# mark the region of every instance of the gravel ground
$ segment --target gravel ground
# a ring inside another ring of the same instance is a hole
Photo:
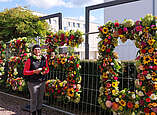
[[[31,115],[30,112],[26,111],[25,111],[21,108],[27,107],[25,106],[29,104],[29,102],[28,101],[20,99],[19,98],[8,95],[4,94],[6,93],[0,92],[0,115]],[[62,113],[45,107],[43,107],[42,111],[42,115],[66,115]]]

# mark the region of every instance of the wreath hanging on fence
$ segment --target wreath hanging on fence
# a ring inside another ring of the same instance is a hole
[[[4,69],[5,63],[5,59],[6,51],[5,53],[6,44],[2,41],[0,41],[0,85],[3,85],[5,81],[5,77],[4,79],[5,75],[4,77],[5,72]]]
[[[106,109],[110,109],[115,112],[123,114],[128,114],[126,113],[135,114],[139,114],[144,113],[148,115],[150,114],[152,115],[156,115],[157,111],[157,36],[156,31],[157,29],[156,24],[156,20],[157,18],[149,14],[134,23],[132,20],[125,20],[121,25],[117,22],[113,23],[114,22],[109,22],[104,25],[99,27],[99,36],[101,39],[98,46],[99,46],[99,68],[101,72],[101,77],[100,75],[101,82],[101,86],[99,90],[100,94],[99,95],[98,101],[102,108]],[[134,41],[136,46],[139,50],[137,53],[136,64],[138,72],[137,78],[135,81],[136,90],[134,91],[129,91],[129,89],[124,89],[120,91],[119,92],[118,85],[119,84],[118,77],[119,71],[121,67],[121,66],[114,51],[115,48],[118,44],[118,39],[119,37],[123,43],[129,39]]]
[[[25,37],[22,38],[14,39],[10,41],[9,47],[11,51],[11,55],[12,54],[14,55],[12,56],[8,59],[8,66],[9,68],[7,82],[9,87],[10,87],[14,90],[18,91],[22,91],[26,88],[26,84],[23,78],[23,72],[24,62],[28,59],[29,55],[26,53],[29,53],[29,51],[27,43],[27,38]]]
[[[56,48],[64,45],[74,47],[79,46],[83,41],[82,34],[81,32],[77,30],[76,32],[72,31],[68,32],[59,31],[58,33],[52,33],[52,34],[47,36],[46,42],[48,46],[47,54],[48,52],[49,66],[50,66],[55,70],[59,69],[64,71],[65,75],[64,78],[66,79],[63,81],[56,79],[48,80],[46,83],[46,95],[52,95],[56,98],[61,98],[64,100],[72,101],[76,103],[77,103],[80,101],[81,77],[79,72],[80,68],[80,60],[77,56],[71,55],[72,56],[64,55],[62,54],[53,56],[51,52],[55,52]]]

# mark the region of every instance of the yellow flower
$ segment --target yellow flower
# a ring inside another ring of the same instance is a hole
[[[108,33],[108,28],[104,27],[102,30],[103,33],[106,34]]]
[[[65,58],[62,58],[61,61],[62,64],[66,63],[65,62]]]
[[[157,59],[154,59],[154,64],[156,64],[157,66]]]
[[[126,106],[126,102],[125,101],[121,99],[119,102],[122,106]]]
[[[149,45],[153,45],[155,41],[154,39],[149,39],[148,42]]]
[[[150,56],[148,55],[149,56],[144,56],[144,61],[143,59],[145,65],[146,64],[147,64],[152,60]]]
[[[112,82],[112,87],[117,87],[119,83],[118,82],[117,80],[116,82]]]
[[[104,72],[102,76],[102,78],[108,78],[108,77],[107,73]]]
[[[122,111],[123,111],[123,107],[121,106],[119,106],[119,110]]]
[[[102,45],[101,51],[102,50],[103,52],[106,48],[106,46]]]
[[[74,89],[73,88],[69,88],[67,91],[67,95],[70,97],[74,97]]]
[[[135,108],[139,108],[139,104],[135,104]]]

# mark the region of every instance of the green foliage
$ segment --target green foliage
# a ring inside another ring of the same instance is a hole
[[[6,9],[2,12],[0,12],[0,40],[8,41],[14,38],[25,37],[26,37],[30,38],[38,36],[42,37],[45,36],[48,30],[48,23],[43,20],[40,20],[38,16],[32,14],[32,11],[29,10],[25,8],[19,7],[16,8]]]

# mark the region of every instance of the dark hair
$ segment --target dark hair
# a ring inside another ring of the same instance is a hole
[[[35,48],[40,48],[41,50],[41,47],[37,44],[32,47],[32,51],[34,51]]]

